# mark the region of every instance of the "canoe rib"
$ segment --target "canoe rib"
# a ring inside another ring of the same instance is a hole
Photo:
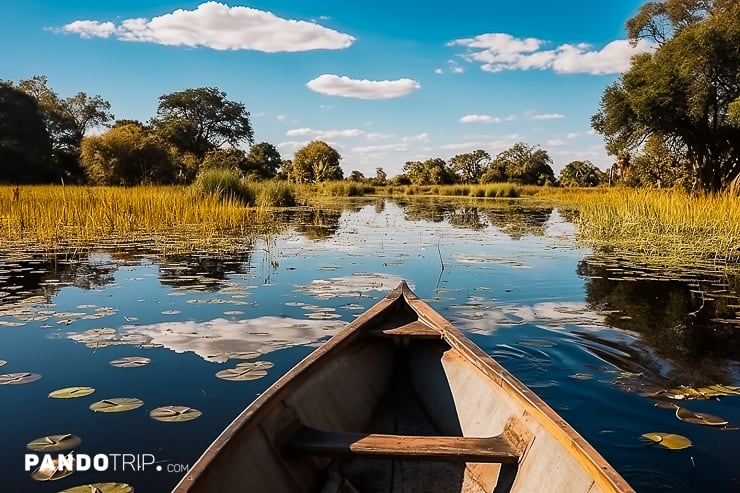
[[[285,446],[292,452],[320,455],[365,455],[380,459],[433,460],[440,460],[468,462],[518,463],[519,453],[503,436],[481,438],[473,437],[397,435],[336,432],[323,431],[308,427],[302,427]]]

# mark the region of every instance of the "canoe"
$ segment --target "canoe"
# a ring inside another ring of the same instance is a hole
[[[330,493],[379,492],[552,492],[585,493],[634,491],[607,461],[555,411],[412,292],[404,281],[391,293],[308,356],[250,404],[212,443],[172,492]]]

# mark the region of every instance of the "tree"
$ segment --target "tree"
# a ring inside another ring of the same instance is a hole
[[[15,88],[11,84],[0,81],[0,181],[15,183],[28,183],[49,182],[58,179],[60,172],[52,165],[52,148],[50,138],[36,100],[26,93]]]
[[[453,156],[450,161],[451,168],[460,178],[463,183],[477,183],[481,179],[484,170],[488,164],[491,158],[490,154],[483,150],[476,150],[474,152]]]
[[[605,176],[603,172],[589,161],[572,161],[561,170],[559,180],[560,185],[566,187],[595,187],[600,185],[605,181]]]
[[[636,187],[666,188],[679,187],[690,189],[691,181],[691,167],[683,156],[656,135],[652,135],[648,140],[641,154],[631,159],[628,171],[623,180],[626,185]]]
[[[361,183],[366,181],[366,176],[365,178],[364,174],[357,170],[353,170],[348,178],[348,180]]]
[[[266,142],[261,142],[251,147],[250,151],[246,158],[242,171],[248,175],[255,175],[261,178],[272,178],[276,176],[282,164],[282,159],[280,153],[274,145]]]
[[[372,180],[372,184],[376,186],[383,186],[386,184],[387,180],[387,175],[385,171],[384,171],[382,167],[377,167],[376,170],[376,175],[374,179]]]
[[[297,183],[314,183],[331,180],[341,180],[343,177],[343,172],[339,164],[341,157],[339,153],[325,142],[316,140],[309,143],[296,152],[292,161],[291,173],[289,177],[290,180]]]
[[[454,183],[455,179],[454,173],[450,170],[445,161],[440,158],[432,158],[423,162],[417,161],[409,161],[404,164],[403,171],[413,185],[428,185],[449,184]]]
[[[509,182],[533,185],[545,185],[554,184],[556,180],[551,165],[551,159],[545,150],[519,142],[510,148],[500,153],[496,157],[489,165],[481,180],[485,183],[494,182]]]
[[[156,131],[163,137],[174,145],[182,152],[189,152],[200,158],[204,157],[208,151],[227,145],[235,148],[242,143],[253,144],[253,131],[244,104],[227,100],[226,94],[213,87],[204,87],[181,91],[160,96],[157,115],[151,122]]]
[[[628,33],[633,41],[650,39],[658,44],[654,53],[644,53],[634,57],[631,68],[616,82],[607,88],[602,96],[599,112],[591,118],[593,128],[605,136],[607,151],[615,156],[624,151],[639,153],[650,136],[655,136],[679,152],[690,164],[699,189],[714,193],[729,184],[740,174],[740,126],[733,124],[731,104],[740,96],[740,50],[740,3],[735,0],[661,0],[643,5],[638,14],[627,22]]]
[[[81,142],[87,131],[98,126],[105,126],[113,120],[113,116],[110,112],[110,103],[98,95],[92,97],[83,92],[79,92],[69,98],[60,98],[58,94],[48,87],[48,80],[46,76],[35,76],[30,79],[19,81],[18,85],[19,89],[35,98],[45,123],[46,128],[51,140],[53,156],[57,166],[61,168],[68,179],[77,180],[83,178],[83,172],[80,166],[79,157]]]
[[[130,186],[146,183],[174,183],[177,172],[174,162],[174,150],[157,135],[148,130],[145,126],[135,123],[127,123],[120,125],[116,125],[103,135],[87,137],[82,141],[81,152],[81,163],[90,181],[96,184]]]

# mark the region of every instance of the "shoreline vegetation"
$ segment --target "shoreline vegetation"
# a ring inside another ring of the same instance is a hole
[[[418,186],[373,186],[347,180],[297,185],[275,180],[262,182],[196,183],[188,187],[178,186],[101,187],[48,185],[0,186],[0,247],[38,250],[58,250],[66,248],[89,248],[104,243],[134,244],[148,242],[163,250],[201,249],[212,250],[242,248],[260,235],[281,229],[279,210],[287,208],[322,207],[343,197],[404,197],[408,196],[458,198],[465,207],[486,207],[503,199],[545,202],[569,214],[576,223],[578,243],[645,263],[677,266],[703,264],[733,268],[740,268],[740,197],[734,194],[692,195],[679,191],[619,187],[586,189],[527,186],[505,183],[482,185]]]

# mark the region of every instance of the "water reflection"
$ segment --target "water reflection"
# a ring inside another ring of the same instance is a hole
[[[670,367],[652,357],[642,358],[654,373],[677,384],[690,385],[702,385],[710,383],[725,383],[733,380],[727,362],[740,360],[740,341],[737,291],[738,277],[726,277],[721,273],[700,273],[684,272],[680,277],[624,265],[607,258],[589,257],[578,263],[577,273],[585,278],[586,300],[591,307],[605,314],[605,324],[640,335],[640,345],[647,345],[662,359],[670,361]]]

